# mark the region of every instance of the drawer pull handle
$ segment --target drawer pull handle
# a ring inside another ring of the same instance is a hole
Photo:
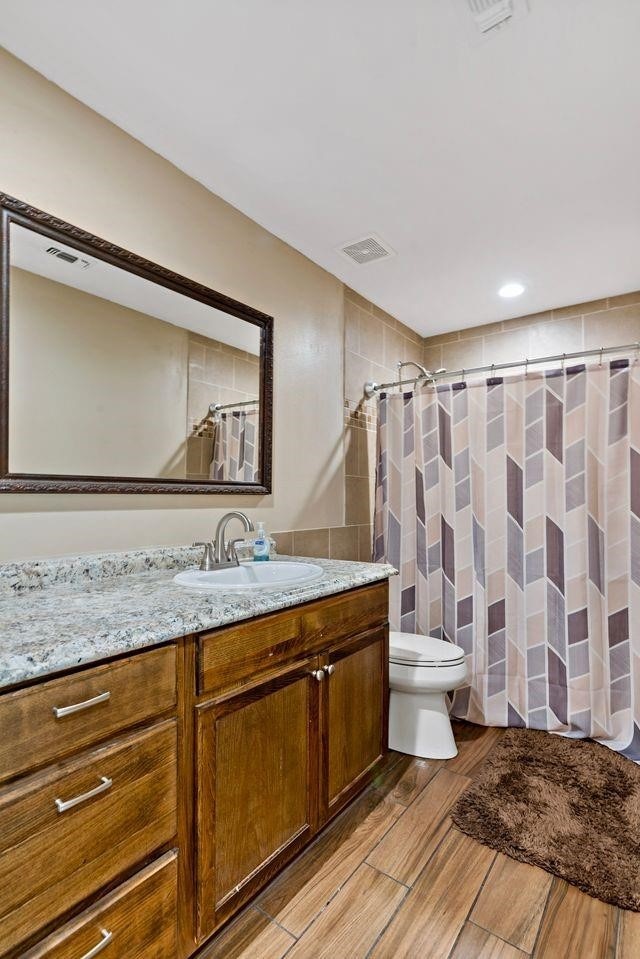
[[[58,812],[61,813],[106,791],[113,785],[113,779],[102,776],[100,785],[85,793],[68,800],[63,800],[56,798],[55,802]]]
[[[323,668],[325,672],[328,676],[330,676],[334,673],[335,669],[335,665],[331,664],[327,665],[326,664]]]
[[[325,677],[325,672],[321,669],[311,670],[311,675],[320,683]]]
[[[96,696],[88,700],[75,704],[63,707],[53,707],[53,712],[57,720],[71,714],[82,711],[100,703],[109,701],[111,693],[107,691]]]
[[[113,933],[104,929],[100,930],[102,938],[100,942],[81,957],[81,959],[92,959],[100,953],[113,939]]]

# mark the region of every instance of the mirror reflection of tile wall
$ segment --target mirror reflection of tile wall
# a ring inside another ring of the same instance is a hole
[[[195,333],[189,335],[188,352],[187,455],[186,477],[190,480],[205,480],[209,478],[213,453],[214,419],[207,416],[210,404],[242,403],[259,398],[260,357]]]

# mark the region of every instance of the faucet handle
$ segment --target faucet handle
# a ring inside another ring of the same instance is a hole
[[[236,565],[239,565],[239,561],[236,548],[238,543],[243,543],[246,541],[244,537],[233,538],[227,545],[226,552],[228,560]]]
[[[213,542],[209,541],[203,542],[197,541],[192,544],[195,547],[204,547],[204,552],[200,564],[200,571],[209,571],[215,566],[215,560],[213,554],[214,546]]]

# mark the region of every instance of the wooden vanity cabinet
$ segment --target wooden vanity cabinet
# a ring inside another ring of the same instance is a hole
[[[200,651],[209,669],[199,669],[200,682],[223,686],[216,696],[201,696],[197,705],[197,804],[196,831],[198,838],[196,889],[198,942],[204,941],[251,897],[369,782],[386,750],[388,675],[387,583],[347,593],[285,613],[244,624],[249,651],[239,642],[235,656],[232,640],[242,640],[241,626],[207,635]],[[227,655],[215,670],[216,638]],[[258,663],[253,651],[262,646],[264,656]],[[254,669],[261,664],[266,673],[256,678]],[[242,663],[252,662],[242,681]]]
[[[387,749],[388,685],[388,634],[386,628],[379,628],[332,647],[324,665],[329,680],[323,684],[323,758],[321,782],[321,820],[325,821],[339,812],[362,788],[368,781]]]
[[[0,693],[0,724],[6,732],[0,750],[0,958],[73,959],[103,952],[114,959],[187,959],[292,858],[371,780],[386,749],[388,685],[387,581],[380,582],[91,666]]]
[[[312,673],[318,668],[317,658],[309,658],[283,669],[257,685],[203,704],[197,707],[198,792],[197,807],[198,858],[198,927],[200,940],[227,918],[310,839],[318,827],[319,684]]]

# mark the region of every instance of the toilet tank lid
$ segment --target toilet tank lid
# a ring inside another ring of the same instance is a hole
[[[414,634],[398,632],[390,632],[390,661],[398,663],[451,664],[463,661],[465,654],[462,648],[449,642],[435,638]]]

